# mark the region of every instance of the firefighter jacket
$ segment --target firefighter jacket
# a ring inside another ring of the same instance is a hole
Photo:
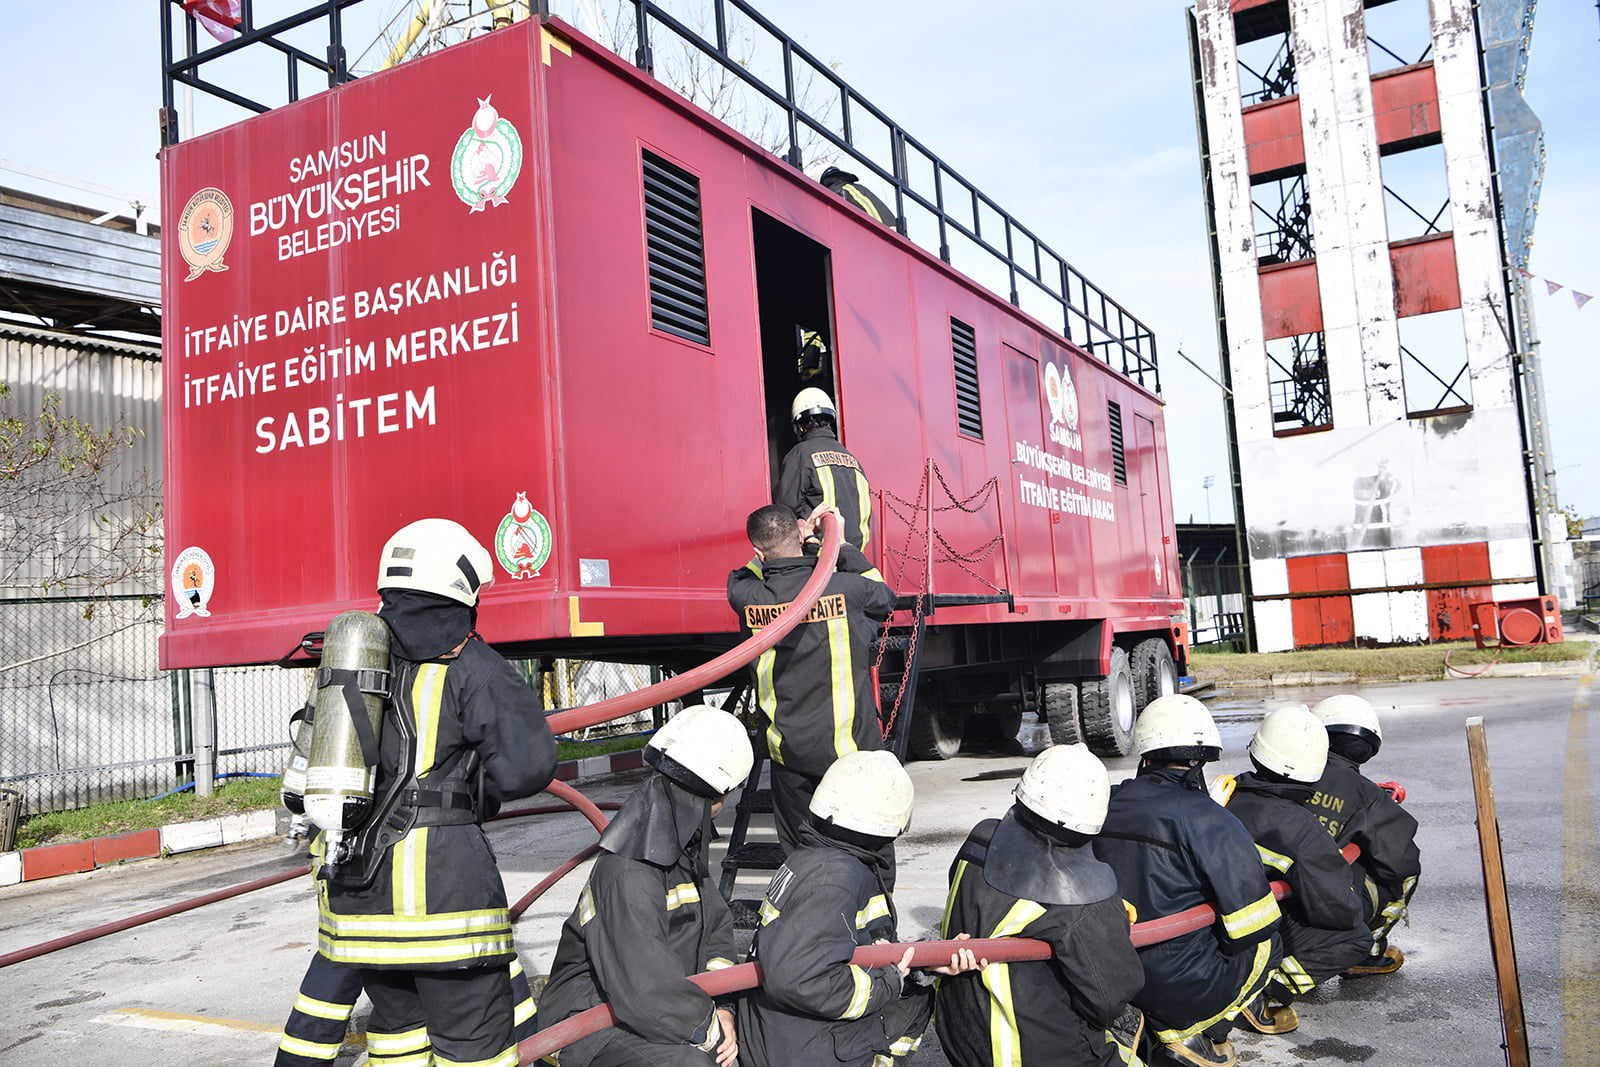
[[[691,974],[734,965],[734,924],[727,904],[706,871],[703,836],[697,833],[668,866],[602,851],[575,908],[563,926],[547,984],[538,1003],[538,1021],[541,1029],[603,1002],[610,1002],[619,1026],[650,1041],[663,1044],[686,1044],[704,1039],[715,1011],[712,998],[686,979]],[[586,1038],[582,1047],[572,1046],[560,1055],[564,1065],[587,1063],[605,1044]]]
[[[1125,1064],[1129,1053],[1106,1030],[1143,986],[1142,966],[1129,938],[1129,919],[1115,888],[1101,899],[1070,903],[1046,903],[1022,899],[994,888],[986,879],[986,862],[997,854],[991,840],[1000,821],[991,819],[976,825],[951,867],[949,896],[941,931],[947,939],[966,932],[977,938],[1025,936],[1048,942],[1054,951],[1051,960],[991,964],[981,971],[939,978],[936,1023],[942,1049],[956,1067],[1018,1067],[1035,1064],[1107,1066]],[[1083,859],[1096,863],[1085,845]]]
[[[882,1054],[906,1055],[916,1047],[933,1006],[927,997],[902,999],[902,977],[894,965],[869,970],[850,962],[855,949],[880,939],[896,941],[896,913],[883,881],[887,861],[880,850],[870,850],[826,837],[811,823],[801,829],[802,847],[791,853],[772,880],[762,903],[751,958],[761,964],[763,984],[749,994],[738,1016],[739,1061],[743,1067],[817,1067],[834,1064],[866,1065]]]
[[[1269,878],[1286,880],[1292,892],[1281,904],[1284,916],[1280,929],[1284,953],[1277,976],[1291,992],[1307,993],[1316,983],[1362,961],[1369,954],[1372,938],[1363,920],[1361,901],[1352,884],[1351,868],[1316,818],[1303,805],[1315,788],[1310,784],[1268,781],[1253,773],[1240,774],[1227,806],[1251,834]]]
[[[387,701],[375,792],[380,796],[397,780],[417,779],[387,823],[411,826],[385,854],[372,858],[373,877],[362,886],[319,880],[319,951],[334,962],[363,967],[435,970],[510,963],[515,955],[505,893],[493,853],[480,825],[505,800],[537,793],[552,779],[557,749],[535,695],[501,656],[474,637],[454,657],[419,663],[395,658],[392,700]],[[472,801],[477,775],[482,774],[482,807]],[[405,766],[406,753],[414,749],[413,763]]]
[[[850,545],[841,545],[838,566],[809,615],[773,648],[761,654],[751,667],[758,704],[767,722],[766,739],[769,756],[792,771],[818,779],[837,758],[856,750],[879,750],[884,747],[870,668],[870,645],[893,608],[894,595],[864,556]],[[752,561],[729,574],[728,597],[747,635],[760,630],[788,606],[813,574],[816,561],[812,556]]]
[[[1218,917],[1209,927],[1139,949],[1146,987],[1132,1002],[1148,1014],[1158,1040],[1168,1043],[1186,1038],[1234,1015],[1262,988],[1279,955],[1274,932],[1281,918],[1251,837],[1239,820],[1210,798],[1199,779],[1180,768],[1147,767],[1130,780],[1113,787],[1105,824],[1093,845],[1095,854],[1114,869],[1121,892],[1143,920],[1169,916],[1204,903],[1215,907]]]
[[[826,427],[815,427],[807,431],[782,460],[773,503],[792,509],[798,519],[807,519],[818,506],[836,507],[841,513],[844,541],[863,551],[870,539],[871,497],[867,478],[858,460],[842,446],[833,430]]]
[[[1357,763],[1330,751],[1325,772],[1306,805],[1320,820],[1340,848],[1353,842],[1362,850],[1355,864],[1356,886],[1362,897],[1368,925],[1382,939],[1404,914],[1420,877],[1420,851],[1414,840],[1419,824],[1389,793],[1365,777]]]

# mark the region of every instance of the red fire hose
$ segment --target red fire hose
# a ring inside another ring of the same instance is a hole
[[[827,513],[824,517],[824,537],[813,574],[789,606],[770,624],[728,652],[696,668],[640,690],[582,707],[569,709],[550,715],[547,720],[552,731],[559,734],[619,718],[671,700],[716,681],[748,663],[774,646],[808,614],[834,572],[842,537],[842,524],[836,516]]]
[[[911,967],[935,967],[947,964],[956,950],[967,949],[991,963],[1048,960],[1054,951],[1047,942],[1029,938],[972,939],[910,942],[858,947],[852,955],[852,963],[870,969],[897,964],[908,947],[912,950]],[[601,1004],[557,1022],[518,1044],[519,1064],[528,1064],[573,1042],[615,1024],[615,1014],[608,1004]],[[1212,905],[1203,904],[1171,916],[1133,924],[1129,938],[1136,947],[1142,947],[1206,928],[1216,921],[1217,913]],[[687,979],[713,997],[753,988],[763,981],[758,962],[691,975]],[[1289,883],[1274,880],[1270,884],[1274,897],[1280,900],[1291,895]],[[1348,862],[1353,863],[1361,851],[1353,842],[1341,851]]]

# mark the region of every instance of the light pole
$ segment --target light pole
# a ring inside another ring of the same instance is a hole
[[[1211,524],[1212,520],[1209,495],[1209,491],[1215,481],[1214,476],[1209,474],[1203,477],[1203,488],[1206,492],[1207,514],[1207,524]]]

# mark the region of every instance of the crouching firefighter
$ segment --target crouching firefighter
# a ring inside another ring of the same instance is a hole
[[[734,927],[730,911],[708,871],[708,853],[713,823],[729,793],[747,778],[754,760],[750,737],[733,715],[704,705],[683,709],[658,730],[645,749],[645,760],[656,772],[632,794],[601,835],[600,852],[574,911],[564,924],[537,1018],[543,1028],[608,1000],[618,1025],[572,1042],[547,1060],[567,1067],[711,1067],[731,1067],[738,1055],[731,1001],[720,1004],[687,979],[690,974],[734,965]]]
[[[542,790],[553,777],[556,748],[536,697],[506,661],[474,634],[479,594],[493,579],[492,558],[466,528],[437,517],[405,525],[384,547],[377,582],[389,641],[388,699],[381,699],[380,728],[364,736],[357,705],[374,698],[367,668],[351,669],[330,624],[319,681],[343,691],[360,750],[376,753],[370,814],[357,826],[331,812],[360,807],[360,797],[341,796],[318,813],[319,756],[331,746],[320,738],[339,718],[319,696],[305,799],[307,816],[321,828],[319,953],[333,964],[357,969],[373,1009],[368,1025],[368,1055],[372,1064],[427,1063],[514,1067],[514,1003],[507,971],[516,958],[504,887],[482,825],[506,801]]]
[[[1024,937],[1048,941],[1054,952],[1049,960],[988,964],[979,971],[939,979],[936,1027],[945,1055],[958,1067],[1003,1067],[1010,1064],[1050,1063],[1062,1067],[1117,1067],[1140,1063],[1136,1052],[1142,1016],[1131,1011],[1132,1034],[1114,1026],[1143,986],[1143,969],[1130,937],[1130,920],[1111,868],[1096,858],[1090,845],[1105,821],[1110,789],[1106,768],[1084,745],[1052,746],[1031,761],[1015,790],[1016,803],[1001,820],[986,819],[975,826],[953,862],[942,933],[947,939],[964,932],[983,938]]]

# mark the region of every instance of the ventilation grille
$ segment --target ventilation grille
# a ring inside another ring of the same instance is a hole
[[[646,150],[642,165],[652,327],[701,344],[709,344],[709,322],[699,178]]]
[[[1115,483],[1121,485],[1127,485],[1127,470],[1120,404],[1108,400],[1107,407],[1109,434],[1112,447],[1113,470]]]
[[[958,427],[961,433],[981,439],[983,435],[975,334],[973,327],[953,318],[950,320],[951,330]]]

